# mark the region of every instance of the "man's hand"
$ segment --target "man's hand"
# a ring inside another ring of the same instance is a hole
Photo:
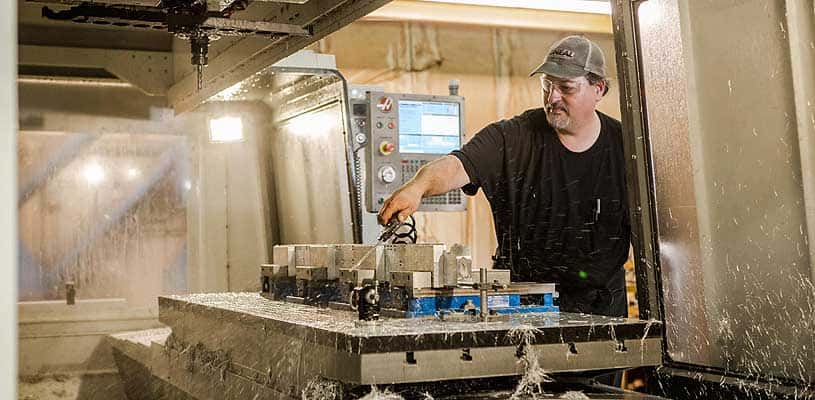
[[[383,205],[378,215],[378,220],[381,225],[386,225],[394,217],[398,218],[399,222],[403,222],[418,209],[424,192],[415,181],[400,188],[384,201]]]
[[[385,200],[378,216],[379,223],[385,225],[395,217],[402,222],[417,210],[423,197],[442,194],[466,185],[470,180],[460,160],[452,155],[446,155],[425,165],[417,172],[416,176],[403,186],[395,191],[389,198]]]

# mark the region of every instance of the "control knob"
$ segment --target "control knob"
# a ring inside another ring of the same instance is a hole
[[[387,184],[393,183],[396,179],[396,172],[393,167],[389,165],[385,165],[380,168],[378,172],[378,175],[381,181]]]

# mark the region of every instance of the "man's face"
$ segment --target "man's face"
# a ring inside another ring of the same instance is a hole
[[[581,125],[593,117],[595,107],[602,97],[603,90],[602,83],[591,85],[586,77],[567,79],[558,78],[551,76],[541,75],[542,92],[548,123],[556,129],[563,130],[568,129],[576,124]]]

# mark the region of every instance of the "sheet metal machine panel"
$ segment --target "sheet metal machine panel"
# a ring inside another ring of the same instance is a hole
[[[459,96],[442,96],[381,92],[374,87],[358,86],[351,89],[352,126],[356,143],[364,145],[366,149],[365,162],[365,199],[367,212],[378,213],[385,199],[399,187],[413,177],[420,167],[460,147],[464,136],[464,98]],[[418,211],[465,211],[467,199],[459,189],[444,194],[428,197],[422,200]],[[354,95],[355,91],[366,96]]]
[[[265,299],[256,293],[214,293],[159,297],[159,320],[170,327],[173,332],[167,346],[170,357],[198,357],[210,354],[229,354],[228,371],[284,392],[298,393],[317,377],[352,385],[409,383],[519,375],[525,373],[524,360],[536,359],[542,369],[551,373],[658,365],[661,361],[661,326],[659,322],[565,313],[516,314],[504,320],[489,322],[453,322],[434,319],[384,319],[373,325],[359,325],[355,313]]]
[[[305,245],[278,245],[273,248],[274,264],[263,264],[260,269],[261,295],[266,298],[326,307],[347,308],[353,289],[377,278],[381,306],[383,315],[408,318],[466,313],[477,313],[481,306],[479,283],[473,281],[471,259],[467,256],[462,256],[463,248],[447,250],[442,244],[406,244],[382,246],[346,244],[322,245]],[[487,276],[487,303],[491,314],[498,315],[503,314],[559,311],[557,290],[554,284],[511,283],[508,270],[489,270]]]

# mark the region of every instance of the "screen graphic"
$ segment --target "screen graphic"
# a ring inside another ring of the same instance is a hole
[[[398,104],[399,116],[399,151],[403,153],[445,154],[460,147],[460,105],[456,103],[428,101],[400,100]]]

